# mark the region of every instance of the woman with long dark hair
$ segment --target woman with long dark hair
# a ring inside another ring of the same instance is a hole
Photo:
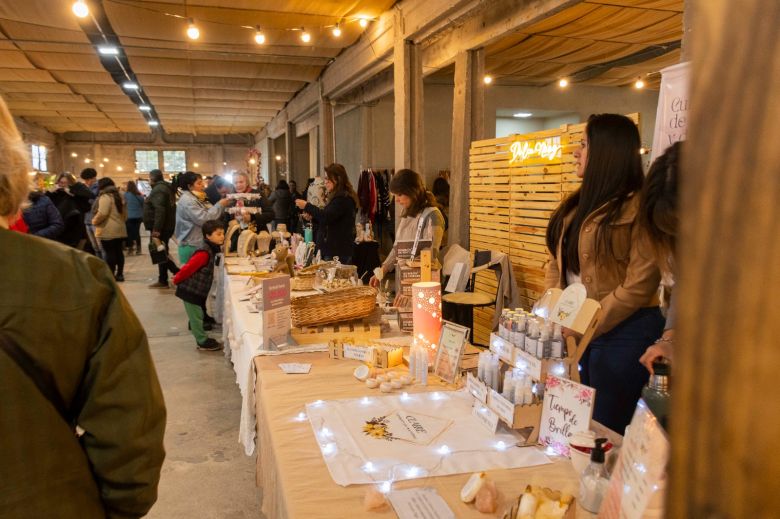
[[[425,241],[431,244],[433,268],[439,268],[439,254],[445,227],[445,220],[432,193],[426,190],[422,177],[414,171],[407,169],[401,169],[390,180],[389,189],[398,203],[403,209],[400,222],[396,231],[396,236],[394,245],[383,264],[382,269],[384,276],[394,270],[397,263],[397,250],[399,242],[416,242]],[[379,282],[376,277],[372,277],[369,283],[373,286],[378,286]]]
[[[670,289],[674,287],[676,242],[678,227],[677,198],[678,194],[678,176],[682,143],[678,142],[671,146],[653,162],[649,171],[642,191],[639,212],[639,222],[650,244],[661,272],[666,293],[672,294],[665,298],[668,302],[665,327],[662,337],[649,347],[639,361],[653,374],[652,362],[662,357],[671,361],[673,356],[674,335],[677,313],[677,296]]]
[[[658,304],[657,294],[660,278],[659,271],[639,236],[639,229],[636,222],[643,177],[640,152],[641,143],[636,125],[627,117],[614,114],[600,114],[589,119],[580,147],[574,152],[578,176],[583,179],[581,187],[562,202],[552,215],[547,229],[546,242],[550,255],[546,275],[546,288],[555,287],[563,288],[574,283],[581,283],[586,287],[588,297],[599,301],[602,307],[602,318],[595,336],[581,361],[582,382],[597,389],[593,419],[621,434],[629,422],[648,375],[638,361],[647,346],[662,334],[663,320]]]
[[[346,264],[351,263],[354,253],[355,227],[355,221],[358,204],[357,195],[348,177],[343,165],[334,163],[325,168],[325,184],[327,192],[327,205],[322,209],[302,199],[296,200],[295,204],[298,208],[311,216],[321,229],[317,237],[317,244],[322,254],[323,259],[329,260],[337,256],[340,262]]]
[[[105,177],[98,180],[98,197],[94,205],[92,223],[95,227],[95,235],[99,240],[105,254],[105,260],[115,277],[116,281],[124,281],[123,271],[125,260],[123,250],[123,243],[127,236],[127,232],[125,224],[126,216],[126,208],[112,178]]]
[[[143,218],[144,196],[139,190],[135,182],[131,180],[127,182],[124,197],[127,208],[127,218],[126,225],[128,237],[126,243],[128,254],[132,254],[133,245],[136,245],[136,254],[142,254],[142,248],[140,234],[140,228]]]

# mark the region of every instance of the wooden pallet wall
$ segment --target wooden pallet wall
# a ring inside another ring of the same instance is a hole
[[[584,123],[575,125],[564,125],[557,129],[473,142],[470,151],[470,251],[483,250],[500,251],[509,254],[520,293],[520,305],[528,310],[544,292],[544,267],[548,257],[545,241],[546,228],[552,212],[567,195],[578,188],[581,182],[574,172],[574,151],[581,141],[585,127]],[[552,159],[533,156],[509,164],[513,157],[512,144],[528,142],[531,147],[539,140],[560,139],[560,151]],[[495,309],[491,307],[474,309],[474,338],[477,343],[487,344]],[[495,294],[497,289],[497,281],[490,270],[477,275],[475,290]],[[638,124],[638,114],[629,114],[631,118]]]

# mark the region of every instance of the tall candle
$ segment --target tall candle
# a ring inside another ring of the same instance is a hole
[[[431,365],[434,361],[440,335],[442,323],[441,314],[441,285],[437,282],[420,282],[412,284],[413,329],[414,343],[425,348]]]

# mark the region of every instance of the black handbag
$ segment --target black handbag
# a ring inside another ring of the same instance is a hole
[[[162,242],[155,243],[154,239],[151,239],[148,246],[149,251],[152,263],[156,265],[166,262],[168,259],[168,252],[167,248],[163,246],[161,247],[158,245],[162,245]]]

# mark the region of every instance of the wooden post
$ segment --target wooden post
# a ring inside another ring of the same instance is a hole
[[[333,107],[329,99],[321,95],[319,103],[319,158],[320,156],[319,165],[323,168],[335,161],[335,125]]]
[[[450,190],[451,188],[448,238],[449,244],[458,243],[468,250],[469,244],[469,150],[472,141],[481,139],[484,134],[484,84],[482,80],[484,73],[484,49],[473,51],[463,51],[457,55],[455,63],[451,165]]]
[[[775,516],[780,508],[780,459],[775,450],[780,433],[780,385],[778,381],[780,322],[777,309],[780,286],[780,163],[780,95],[778,69],[780,50],[780,3],[757,0],[698,0],[694,1],[696,30],[692,35],[692,68],[690,128],[684,150],[681,178],[679,257],[679,325],[676,331],[672,394],[670,491],[668,499],[667,518],[754,518]]]
[[[297,172],[295,170],[295,156],[296,126],[294,122],[288,122],[286,128],[286,180],[288,181],[296,179]]]

